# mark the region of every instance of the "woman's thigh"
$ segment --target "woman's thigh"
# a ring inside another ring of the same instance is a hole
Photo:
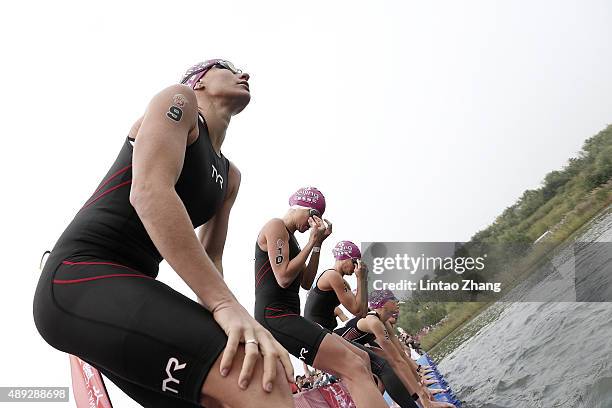
[[[331,333],[330,331],[294,313],[288,313],[283,310],[275,308],[269,308],[263,320],[263,325],[288,352],[312,367],[315,358],[319,351],[320,344],[325,336]]]
[[[124,385],[126,393],[135,392],[136,388],[128,387],[128,383],[153,391],[165,396],[196,404],[200,402],[202,385],[210,369],[225,346],[227,338],[210,313],[202,306],[166,285],[139,272],[108,260],[89,260],[79,262],[59,263],[44,279],[49,279],[49,296],[44,289],[38,293],[35,308],[45,308],[44,312],[38,311],[37,327],[46,340],[55,348],[78,356],[107,373],[109,378],[120,378],[126,381],[117,384],[120,388]]]

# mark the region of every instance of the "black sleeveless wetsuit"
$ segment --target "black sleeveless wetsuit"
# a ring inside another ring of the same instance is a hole
[[[156,279],[162,257],[149,236],[129,199],[132,176],[132,139],[127,137],[114,163],[102,181],[71,222],[56,243],[43,269],[34,298],[34,320],[39,333],[54,348],[76,355],[96,368],[141,405],[147,407],[199,407],[201,388],[209,370],[226,344],[226,335],[204,307]],[[198,116],[199,136],[186,148],[182,170],[174,189],[185,206],[194,229],[213,217],[224,201],[228,186],[229,160],[222,155],[218,156],[212,147],[204,117]]]
[[[273,272],[267,251],[263,251],[256,241],[255,248],[255,319],[263,325],[287,350],[291,354],[312,366],[322,339],[331,332],[318,325],[307,320],[300,316],[300,304],[299,293],[301,274],[286,288],[282,288],[278,283]],[[288,231],[289,237],[289,260],[295,258],[301,250],[293,234]]]
[[[334,330],[334,332],[349,341],[357,347],[368,353],[372,373],[379,377],[390,396],[402,408],[416,408],[417,406],[412,398],[410,393],[388,363],[386,359],[375,353],[370,347],[366,347],[365,343],[379,347],[373,334],[363,332],[356,327],[357,321],[361,318],[355,318],[348,321],[345,327]],[[333,330],[336,324],[334,309],[341,303],[336,295],[334,290],[325,291],[318,288],[318,281],[322,275],[317,280],[314,286],[309,292],[306,302],[304,315],[307,319],[317,323],[326,328]],[[351,337],[364,341],[363,342],[353,341]],[[373,314],[377,312],[371,312],[368,314]]]
[[[363,345],[370,344],[377,338],[374,334],[362,331],[357,326],[357,322],[362,319],[358,317],[355,317],[346,322],[345,326],[334,330],[335,333],[346,339]],[[378,316],[378,313],[374,311],[371,311],[366,314]]]
[[[317,279],[314,286],[309,292],[305,304],[304,317],[309,320],[319,324],[325,328],[332,330],[337,326],[337,324],[334,311],[336,307],[340,305],[340,301],[337,296],[334,290],[325,291],[320,289],[318,286],[318,282],[320,278],[326,271],[324,271]]]
[[[374,334],[362,331],[357,326],[357,322],[362,318],[356,317],[346,322],[345,326],[334,330],[334,332],[367,352],[370,358],[372,372],[378,376],[382,381],[387,391],[393,400],[403,408],[418,408],[411,395],[387,361],[387,360],[374,352],[371,347],[366,347],[366,345],[372,346],[376,348],[381,348],[375,341],[376,338]],[[366,315],[374,315],[380,317],[376,311],[369,311]]]

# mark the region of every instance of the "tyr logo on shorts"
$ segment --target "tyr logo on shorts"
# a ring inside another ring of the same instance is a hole
[[[186,363],[180,364],[177,358],[171,357],[168,361],[166,368],[166,373],[168,376],[168,378],[164,379],[162,383],[162,391],[170,391],[174,393],[178,394],[177,390],[170,387],[168,383],[172,382],[178,384],[181,382],[173,377],[173,373],[178,370],[184,369],[186,367]]]
[[[308,351],[307,349],[303,347],[300,352],[300,356],[299,359],[303,361],[305,361],[306,357],[305,356],[306,353],[307,355]]]

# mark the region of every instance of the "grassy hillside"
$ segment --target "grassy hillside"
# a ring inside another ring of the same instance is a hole
[[[530,253],[518,262],[515,254],[496,254],[498,264],[506,266],[510,264],[525,270],[534,267],[538,261],[560,244],[595,215],[612,203],[612,126],[608,125],[605,129],[585,141],[583,146],[577,157],[569,159],[563,169],[552,171],[545,176],[539,188],[532,190],[526,190],[514,204],[508,207],[486,228],[474,234],[466,246],[520,244],[530,248]],[[424,338],[420,341],[425,349],[431,348],[456,328],[481,311],[489,303],[483,302],[422,302],[414,299],[401,305],[402,310],[398,324],[412,334],[427,326],[435,326]],[[546,232],[546,236],[535,246],[530,245]]]

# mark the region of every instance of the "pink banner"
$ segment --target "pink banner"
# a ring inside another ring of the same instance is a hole
[[[294,400],[296,408],[356,408],[345,386],[341,383],[334,384],[300,393],[294,396]]]
[[[340,383],[337,383],[321,388],[320,391],[329,405],[330,407],[337,408],[356,408],[356,407],[348,391],[344,385]]]
[[[113,408],[104,385],[103,379],[98,370],[76,356],[70,355],[70,359],[72,379],[72,384],[73,392],[77,408]]]

